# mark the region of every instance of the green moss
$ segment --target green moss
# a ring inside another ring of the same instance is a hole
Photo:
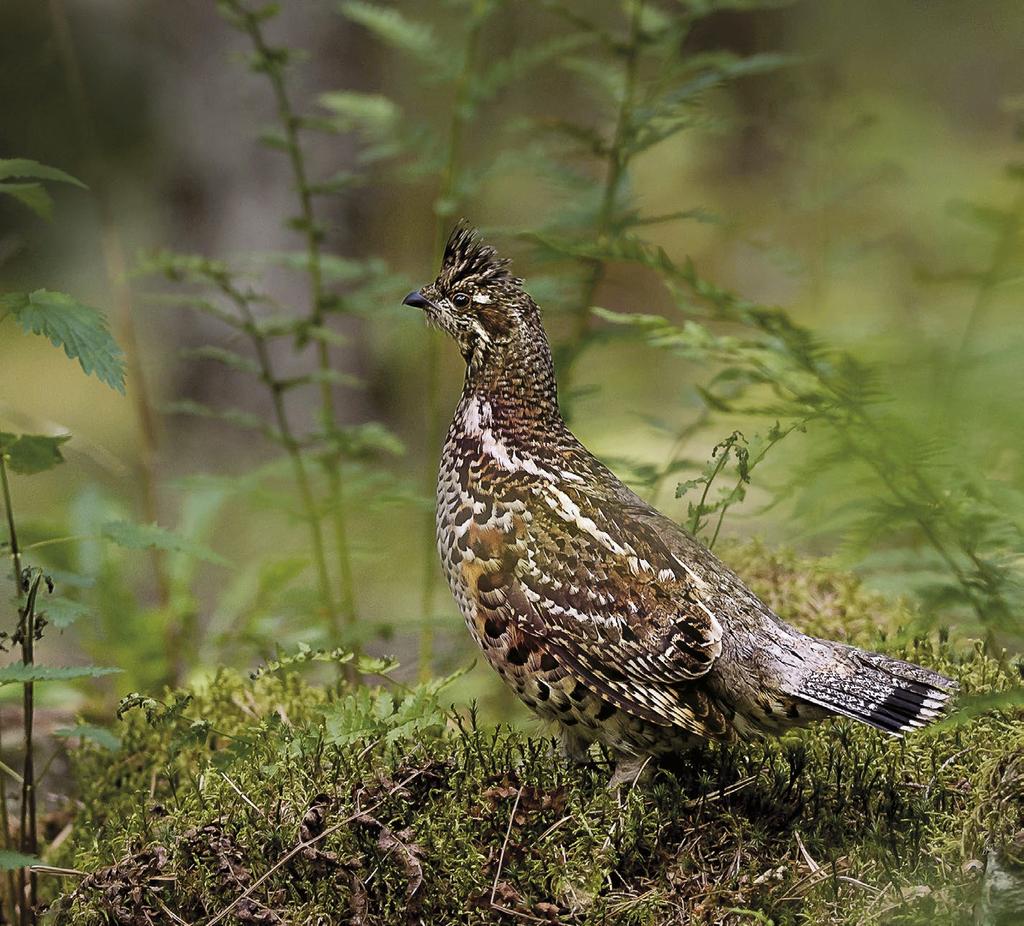
[[[892,924],[958,921],[978,895],[984,861],[993,850],[1018,859],[1024,822],[1024,726],[1020,709],[1006,707],[899,742],[845,722],[827,723],[778,741],[730,747],[708,745],[667,764],[647,783],[619,795],[607,791],[607,767],[569,768],[553,754],[550,742],[507,729],[482,729],[466,716],[443,723],[434,686],[401,698],[390,691],[309,685],[286,668],[251,680],[226,671],[191,691],[127,712],[117,754],[86,746],[76,757],[83,802],[62,863],[93,874],[58,902],[59,917],[75,923],[206,923],[234,902],[227,923],[439,924],[555,922],[589,924],[735,923]],[[761,593],[801,624],[868,644],[880,623],[892,630],[907,617],[864,592],[853,579],[754,550],[741,551]],[[1002,692],[1020,683],[1019,676],[973,649],[917,641],[903,654],[958,676],[965,698]]]

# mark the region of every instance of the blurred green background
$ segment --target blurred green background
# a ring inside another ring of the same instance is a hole
[[[0,291],[57,288],[105,310],[132,366],[126,399],[89,378],[43,340],[0,326],[0,430],[72,434],[61,468],[12,483],[24,544],[73,537],[28,553],[89,610],[71,629],[47,639],[52,661],[91,659],[126,670],[86,697],[50,687],[48,697],[71,711],[233,664],[252,667],[279,647],[325,644],[307,534],[280,451],[257,430],[170,409],[182,401],[271,419],[271,398],[261,382],[194,353],[205,344],[252,354],[251,346],[208,315],[165,304],[182,286],[136,270],[163,248],[225,261],[269,298],[265,313],[308,311],[303,232],[287,225],[300,208],[270,81],[246,66],[253,42],[205,0],[9,0],[0,7],[0,156],[32,158],[80,177],[91,189],[54,188],[54,220],[43,221],[13,199],[0,198]],[[578,325],[590,306],[687,320],[686,309],[649,265],[624,259],[572,260],[543,242],[570,227],[575,243],[600,240],[598,196],[609,166],[567,122],[614,140],[634,4],[534,2],[361,4],[290,0],[260,26],[269,44],[302,49],[283,71],[293,109],[330,124],[302,124],[301,142],[310,179],[342,175],[336,195],[315,197],[329,271],[327,324],[346,340],[329,348],[332,367],[360,382],[330,386],[340,426],[359,426],[342,464],[356,615],[340,642],[398,655],[406,673],[453,671],[476,656],[424,539],[441,431],[458,395],[463,361],[450,343],[433,347],[418,315],[400,306],[403,294],[435,276],[441,234],[464,215],[510,256],[541,305],[563,366],[573,366],[567,403],[575,431],[595,453],[681,521],[693,496],[675,499],[675,485],[700,473],[715,444],[735,429],[762,433],[774,417],[708,408],[700,393],[722,365],[716,356],[679,358],[594,317]],[[603,229],[604,237],[632,234],[750,301],[778,307],[824,342],[870,365],[900,466],[926,465],[942,490],[986,506],[986,529],[964,546],[998,564],[1013,617],[1024,548],[1024,338],[1019,134],[1024,83],[1024,19],[1018,2],[648,3],[641,17],[635,80],[639,95],[669,93],[730,61],[759,62],[687,91],[685,112],[658,116],[672,131],[629,161],[612,208],[643,220],[685,211],[684,219]],[[1017,625],[972,615],[913,524],[875,508],[883,489],[811,425],[774,446],[722,523],[725,543],[751,538],[839,560],[921,607],[922,624],[1020,647]],[[217,551],[228,565],[212,564],[187,552],[121,551],[96,536],[109,518],[152,521]],[[480,665],[458,682],[455,700],[477,697],[494,717],[522,717]],[[288,391],[287,412],[301,434],[316,428],[322,396],[313,388]],[[271,350],[282,376],[310,370],[313,347],[278,337]],[[431,349],[440,350],[436,391],[428,368]],[[332,583],[341,578],[329,538]],[[313,465],[318,494],[330,488]]]

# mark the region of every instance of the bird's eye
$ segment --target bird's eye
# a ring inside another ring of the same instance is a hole
[[[455,307],[460,308],[464,308],[468,306],[470,302],[469,296],[465,293],[459,292],[452,297],[452,301]]]

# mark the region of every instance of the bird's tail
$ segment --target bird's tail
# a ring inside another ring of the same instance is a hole
[[[826,643],[832,650],[833,659],[817,666],[802,678],[795,694],[800,698],[834,713],[868,724],[895,736],[923,727],[939,718],[949,709],[958,686],[954,681],[932,670],[885,655],[866,651],[845,644]]]

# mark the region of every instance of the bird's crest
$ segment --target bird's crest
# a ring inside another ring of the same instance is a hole
[[[494,247],[482,243],[477,230],[461,219],[448,238],[443,258],[442,275],[449,285],[472,279],[476,283],[491,282],[502,282],[517,283],[522,282],[512,276],[509,270],[510,259],[499,257]]]

